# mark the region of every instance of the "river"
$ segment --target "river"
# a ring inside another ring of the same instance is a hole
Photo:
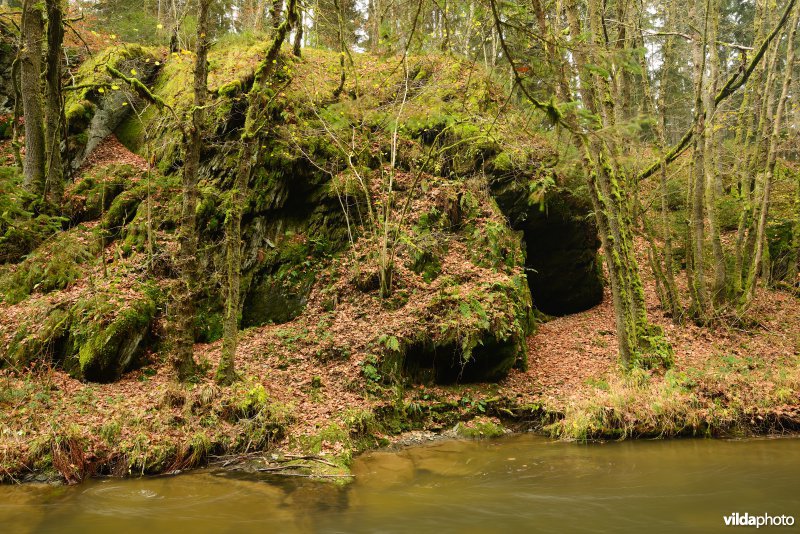
[[[496,440],[478,441],[441,441],[393,452],[379,451],[360,456],[353,464],[354,482],[344,486],[298,478],[258,476],[207,469],[176,476],[135,479],[101,479],[70,487],[31,485],[0,487],[0,532],[114,533],[297,532],[433,532],[437,533],[532,532],[695,532],[726,531],[722,517],[734,513],[792,515],[800,522],[800,439],[700,440],[638,441],[586,444],[557,442],[533,435],[517,435]],[[800,530],[797,524],[781,531]]]

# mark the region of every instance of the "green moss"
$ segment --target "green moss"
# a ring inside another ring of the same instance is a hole
[[[665,336],[663,330],[660,326],[648,324],[645,330],[641,332],[637,332],[638,342],[638,348],[637,352],[634,356],[634,366],[646,369],[654,369],[661,368],[668,369],[672,367],[674,363],[674,353],[671,345]]]
[[[93,104],[99,102],[107,91],[111,91],[111,81],[106,73],[105,67],[109,66],[127,72],[134,68],[144,76],[154,68],[157,57],[157,49],[153,48],[143,47],[136,43],[109,47],[93,55],[81,64],[74,76],[73,83],[77,86],[87,86],[82,89],[73,91],[69,90],[65,92],[65,109],[70,110],[79,110],[75,104],[87,107],[86,102]]]
[[[82,377],[90,381],[107,382],[118,379],[133,361],[143,340],[148,333],[150,325],[155,315],[156,307],[154,300],[146,295],[141,298],[127,303],[127,307],[117,312],[115,317],[106,325],[94,321],[86,322],[76,338],[76,344],[80,347],[78,353],[79,372]]]
[[[87,128],[96,111],[96,105],[88,100],[83,100],[72,103],[67,109],[65,113],[67,124],[67,133],[74,134],[81,132]]]
[[[230,97],[235,95],[242,89],[242,85],[240,80],[233,80],[220,86],[217,90],[218,95],[222,97]]]
[[[79,227],[61,235],[59,239],[51,242],[40,248],[19,265],[0,278],[0,296],[6,302],[12,304],[19,302],[35,291],[45,293],[66,288],[82,276],[84,263],[94,257],[89,237],[92,234],[83,228]]]
[[[17,262],[32,251],[49,237],[61,229],[67,219],[57,216],[48,215],[39,198],[35,195],[26,191],[22,184],[22,174],[21,169],[14,167],[0,167],[0,264]]]
[[[117,196],[132,186],[133,180],[139,176],[139,170],[128,164],[119,164],[115,163],[91,169],[90,173],[80,178],[69,190],[67,196],[68,200],[67,211],[73,221],[78,220],[82,221],[99,219],[105,211],[109,210]]]
[[[145,130],[144,122],[135,114],[129,114],[119,125],[114,131],[114,133],[120,142],[128,149],[135,153],[140,154],[144,146]]]
[[[111,236],[118,236],[123,230],[126,224],[132,220],[136,214],[140,203],[147,198],[148,190],[147,183],[140,183],[140,184],[118,195],[113,201],[104,215],[102,221],[102,228]]]
[[[499,437],[505,435],[506,430],[500,423],[488,418],[483,417],[479,417],[465,423],[459,423],[456,428],[456,432],[458,436],[469,439],[492,438]]]
[[[494,170],[501,172],[507,172],[513,170],[513,161],[511,155],[507,152],[502,152],[496,156],[493,161]]]

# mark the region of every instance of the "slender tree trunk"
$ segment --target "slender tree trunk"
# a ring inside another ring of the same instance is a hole
[[[260,134],[268,125],[261,123],[268,120],[263,113],[267,103],[264,99],[263,89],[273,74],[281,47],[288,33],[297,22],[297,0],[288,0],[285,19],[276,29],[274,38],[263,62],[259,64],[255,72],[254,82],[248,94],[248,109],[242,134],[242,147],[233,189],[230,195],[225,225],[226,233],[226,292],[225,311],[223,319],[223,338],[222,353],[216,375],[217,381],[223,385],[232,383],[235,379],[235,361],[238,343],[238,326],[240,302],[241,267],[241,222],[252,170],[259,158]]]
[[[186,145],[182,187],[183,191],[179,243],[179,261],[182,277],[182,289],[177,308],[177,340],[172,363],[180,380],[185,380],[197,373],[197,366],[193,356],[194,338],[195,304],[197,299],[199,274],[197,264],[198,236],[196,224],[196,213],[198,197],[198,179],[205,114],[204,108],[207,98],[207,87],[208,69],[207,58],[209,45],[208,28],[208,12],[211,0],[200,0],[199,7],[193,88],[194,95],[191,124]]]
[[[759,101],[756,127],[752,134],[754,142],[747,165],[749,189],[746,205],[744,232],[741,246],[742,266],[740,292],[736,295],[742,309],[741,303],[747,300],[748,286],[748,271],[755,253],[759,210],[762,205],[764,190],[764,169],[766,168],[769,148],[770,131],[773,119],[776,96],[775,84],[780,47],[780,39],[775,39],[771,45],[763,74],[763,84],[757,88],[760,96],[754,100]],[[769,23],[770,10],[765,8],[764,13],[765,25]]]
[[[40,195],[44,195],[45,183],[45,140],[43,124],[42,71],[42,46],[44,30],[44,20],[42,6],[33,0],[26,0],[23,5],[22,29],[23,47],[21,54],[20,74],[25,130],[24,184],[27,189]]]
[[[298,20],[296,26],[293,44],[293,55],[297,57],[301,57],[301,50],[303,41],[304,23],[304,13],[302,9],[298,6]]]
[[[46,87],[45,126],[46,179],[45,195],[55,207],[61,205],[64,187],[64,176],[61,152],[61,142],[64,136],[64,116],[62,92],[61,88],[63,28],[63,8],[60,0],[46,0],[47,16],[48,20],[47,25]]]
[[[682,316],[682,307],[675,280],[674,271],[671,228],[668,201],[668,192],[666,164],[662,162],[659,182],[661,238],[663,250],[659,251],[655,243],[656,231],[648,224],[646,213],[640,213],[650,249],[649,256],[657,283],[662,286],[659,295],[662,308],[675,321],[680,321]],[[656,116],[656,132],[660,149],[663,153],[667,149],[666,126],[666,100],[667,86],[674,67],[674,36],[668,35],[664,43],[662,54],[662,64],[660,76],[660,89],[657,103],[652,90],[644,57],[641,56],[642,79],[645,101],[645,110]],[[672,2],[668,7],[664,26],[668,30],[676,19],[676,3]],[[641,23],[637,27],[641,35]]]
[[[631,213],[626,194],[621,189],[621,179],[611,162],[613,149],[608,146],[609,140],[600,140],[597,135],[583,136],[583,145],[590,171],[589,178],[591,195],[611,284],[620,359],[624,367],[630,367],[639,358],[642,339],[649,335],[650,326],[647,321],[641,281],[636,260],[633,256],[629,215]],[[581,98],[584,104],[593,115],[602,117],[603,123],[596,125],[600,128],[614,124],[613,104],[608,80],[601,76],[590,74],[587,68],[590,64],[597,64],[598,57],[588,57],[579,45],[572,51],[579,74]],[[600,34],[602,26],[602,9],[597,0],[588,0],[589,27],[587,32],[592,49],[596,51],[604,47]],[[571,1],[566,8],[571,34],[576,41],[581,34],[577,6],[575,1]]]
[[[694,148],[691,175],[690,231],[691,247],[687,250],[691,255],[692,271],[688,281],[692,300],[692,315],[701,323],[705,323],[709,316],[709,308],[706,294],[705,265],[705,147],[704,137],[706,126],[706,116],[703,104],[704,72],[705,72],[708,23],[708,11],[699,9],[701,0],[693,0],[690,9],[690,19],[696,21],[703,20],[703,33],[695,32],[692,50],[693,73],[695,89],[695,123],[693,141]]]
[[[766,227],[770,204],[772,183],[777,160],[777,154],[780,134],[783,123],[783,117],[791,83],[795,54],[795,39],[800,9],[795,6],[787,33],[786,66],[783,73],[783,80],[774,115],[772,119],[772,126],[767,145],[767,154],[766,167],[763,174],[763,192],[761,196],[761,205],[759,206],[755,241],[755,249],[749,269],[743,298],[740,304],[740,311],[744,312],[749,306],[754,296],[756,285],[756,277],[765,253],[766,241]]]
[[[722,246],[718,215],[718,201],[717,197],[719,192],[715,153],[717,148],[715,141],[715,133],[716,109],[715,96],[717,92],[719,65],[719,57],[716,44],[719,24],[719,0],[709,0],[706,5],[708,24],[708,55],[709,73],[708,80],[703,89],[704,95],[705,126],[704,133],[704,167],[706,210],[709,222],[709,232],[712,246],[714,278],[711,287],[711,303],[714,308],[718,308],[725,299],[726,281],[726,262]]]
[[[741,155],[739,178],[740,214],[737,230],[731,286],[732,295],[737,299],[741,298],[744,289],[745,249],[746,236],[753,209],[753,200],[752,196],[753,178],[751,163],[754,157],[753,140],[756,130],[755,125],[759,122],[754,116],[753,108],[760,113],[762,109],[763,87],[765,83],[766,62],[760,62],[755,75],[746,83],[742,103],[740,107],[735,138],[735,146],[742,148]],[[763,42],[766,25],[766,0],[757,0],[754,21],[754,45]],[[757,154],[758,147],[754,149]]]

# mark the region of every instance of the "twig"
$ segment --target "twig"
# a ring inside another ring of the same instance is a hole
[[[291,473],[275,473],[281,476],[295,477],[312,478],[354,478],[356,475],[348,474],[313,474]]]
[[[288,466],[265,467],[256,469],[256,471],[261,472],[277,472],[286,470],[295,469],[307,468],[310,466],[302,465],[286,465]]]
[[[311,455],[292,455],[288,454],[283,457],[293,460],[310,460],[318,462],[333,467],[339,467],[339,466],[320,457]]]

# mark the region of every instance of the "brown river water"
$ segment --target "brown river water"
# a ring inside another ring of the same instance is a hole
[[[621,443],[581,444],[558,442],[531,435],[518,435],[490,441],[442,441],[394,452],[379,451],[363,455],[353,462],[354,483],[342,486],[299,478],[248,475],[208,469],[170,477],[93,480],[72,488],[35,485],[0,486],[0,532],[109,533],[185,533],[360,532],[401,533],[580,532],[687,532],[744,531],[756,528],[725,527],[723,517],[733,513],[770,516],[791,515],[797,520],[794,526],[760,527],[760,531],[800,532],[800,439],[630,441]]]

